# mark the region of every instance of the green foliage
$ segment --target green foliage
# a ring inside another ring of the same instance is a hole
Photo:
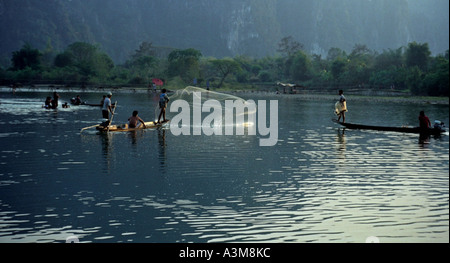
[[[369,83],[372,85],[379,87],[381,87],[398,86],[397,77],[398,73],[395,69],[391,68],[389,68],[389,69],[377,71],[372,74],[371,74]]]
[[[381,89],[385,88],[410,91],[414,95],[449,96],[449,52],[434,57],[430,55],[427,44],[410,43],[408,47],[386,50],[379,54],[362,45],[357,44],[349,54],[339,48],[330,48],[325,59],[321,55],[311,54],[297,48],[292,39],[283,39],[285,56],[277,57],[266,57],[257,59],[246,56],[229,57],[220,59],[202,56],[201,52],[195,49],[173,50],[165,57],[156,57],[155,48],[148,42],[143,42],[125,64],[116,66],[108,55],[96,45],[80,42],[73,43],[60,53],[54,54],[50,44],[44,53],[54,57],[53,64],[40,62],[41,52],[28,45],[13,53],[12,66],[9,70],[0,70],[1,83],[21,82],[26,83],[39,82],[65,84],[90,83],[117,85],[127,84],[148,86],[153,78],[164,79],[166,84],[178,88],[192,84],[193,78],[197,79],[197,85],[204,86],[209,82],[211,88],[234,87],[249,87],[263,83],[287,82],[316,87],[364,87]]]
[[[338,82],[339,80],[340,82],[341,78],[346,71],[347,64],[347,60],[343,58],[338,57],[332,62],[331,67],[331,75],[332,75],[334,80]]]
[[[274,79],[271,73],[271,72],[264,70],[259,73],[258,78],[261,82],[270,82],[274,81]]]
[[[278,45],[278,49],[277,51],[288,57],[295,55],[298,52],[304,48],[303,44],[294,40],[295,39],[291,36],[286,37],[282,38]]]
[[[406,80],[405,78],[406,85],[414,95],[424,95],[426,94],[422,91],[421,85],[423,78],[424,74],[423,73],[418,66],[410,67],[407,71]]]
[[[42,55],[40,51],[37,49],[33,49],[30,44],[27,43],[18,51],[13,52],[11,61],[12,63],[12,69],[15,70],[23,70],[27,68],[31,68],[35,70],[39,68],[41,63],[40,59]]]
[[[99,79],[103,79],[107,78],[110,70],[114,68],[114,64],[111,58],[106,54],[100,51],[97,46],[82,42],[76,42],[70,45],[69,45],[66,51],[70,55],[71,61],[70,66],[74,66],[83,77],[87,80],[92,77],[96,77]]]
[[[399,48],[395,50],[388,50],[376,56],[374,62],[374,67],[373,65],[374,70],[383,70],[388,68],[393,67],[397,68],[402,67],[403,61],[403,57],[402,48]]]
[[[31,80],[32,81],[39,81],[41,78],[41,70],[33,69],[30,67],[26,67],[26,68],[16,71],[12,74],[12,80],[15,82],[23,83]]]
[[[180,50],[176,50],[171,52],[168,57],[168,64],[169,62],[168,73],[169,77],[174,77],[178,76],[182,78],[186,83],[190,83],[191,80],[199,76],[199,61],[202,55],[200,51],[190,48],[191,49]]]
[[[311,78],[311,62],[307,54],[301,51],[298,51],[294,56],[293,54],[292,62],[290,66],[290,74],[291,78],[295,81],[305,81]]]
[[[424,76],[423,85],[422,89],[426,92],[427,95],[434,96],[441,96],[439,95],[449,96],[449,60],[444,57],[437,57],[434,62],[432,68],[429,73]]]
[[[406,56],[406,65],[409,67],[413,67],[417,66],[418,68],[422,70],[426,70],[427,69],[430,56],[431,52],[430,51],[427,43],[421,44],[415,43],[417,42],[413,42],[408,44],[408,48],[407,48],[405,56]]]
[[[339,58],[342,59],[346,57],[348,57],[347,56],[345,52],[339,48],[330,48],[327,55],[327,60],[329,61],[333,61]]]
[[[69,66],[74,65],[74,60],[72,54],[69,52],[64,52],[57,55],[54,60],[54,65],[57,67],[61,68]]]
[[[46,71],[43,72],[42,77],[43,80],[52,80],[52,83],[64,85],[62,84],[68,84],[70,85],[78,83],[85,82],[85,80],[83,76],[77,71],[75,67],[71,67],[70,66],[66,67],[55,67],[50,70]]]
[[[220,78],[220,82],[217,88],[221,88],[225,80],[230,74],[235,73],[241,71],[241,68],[238,62],[230,58],[226,58],[222,59],[212,60],[211,62],[217,73]]]

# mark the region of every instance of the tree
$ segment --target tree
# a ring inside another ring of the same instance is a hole
[[[140,84],[149,83],[151,78],[156,76],[159,78],[161,78],[163,74],[162,72],[158,72],[159,61],[156,57],[156,51],[151,42],[142,42],[137,50],[135,50],[130,59],[125,63],[125,67],[130,70],[132,77],[131,83],[136,84]]]
[[[84,81],[86,81],[90,78],[95,77],[98,79],[106,79],[111,71],[114,67],[114,64],[111,58],[105,53],[100,51],[98,47],[94,45],[82,42],[76,42],[70,45],[69,45],[65,52],[58,54],[55,58],[55,65],[60,66],[58,67],[72,66],[84,77]]]
[[[370,50],[366,45],[356,44],[348,57],[348,61],[347,70],[350,74],[347,75],[346,80],[346,84],[350,84],[357,85],[369,82],[371,70],[372,70],[375,58],[375,52]]]
[[[13,66],[12,65],[12,69],[16,71],[18,70],[22,70],[28,67],[35,70],[40,68],[41,63],[40,59],[42,55],[40,51],[37,49],[33,49],[30,44],[26,43],[19,51],[16,51],[12,53],[12,57],[11,61]]]
[[[429,60],[431,53],[428,46],[428,43],[420,44],[419,44],[415,42],[411,42],[413,43],[409,43],[406,52],[405,57],[406,55],[406,64],[408,67],[412,67],[417,66],[420,70],[424,71],[427,69]]]
[[[291,36],[286,37],[282,38],[278,45],[278,47],[279,47],[277,51],[282,53],[283,54],[288,57],[290,57],[297,53],[299,51],[303,49],[305,47],[299,42],[295,41],[293,37]]]
[[[52,66],[54,59],[55,55],[55,51],[51,43],[51,39],[49,38],[47,41],[47,43],[45,49],[42,51],[40,52],[42,53],[41,60],[41,64],[46,67],[48,68]]]
[[[219,59],[211,61],[212,64],[221,78],[220,82],[217,88],[219,88],[223,85],[224,79],[232,73],[240,72],[241,68],[239,64],[239,63],[230,58],[226,58],[222,59]]]
[[[309,58],[304,52],[300,51],[298,51],[293,57],[292,63],[290,69],[290,74],[292,79],[296,81],[305,81],[311,78],[312,69],[311,62]]]
[[[190,48],[191,49],[180,50],[176,50],[171,52],[168,57],[169,66],[168,69],[169,77],[180,76],[187,84],[191,80],[199,75],[199,60],[202,55],[200,51]]]
[[[425,75],[423,82],[423,89],[428,95],[433,96],[449,96],[449,60],[442,56],[438,56],[438,57],[434,59],[432,67],[429,73]]]
[[[62,68],[65,67],[70,66],[74,64],[73,59],[73,57],[71,53],[66,51],[57,55],[56,56],[54,59],[54,66]]]
[[[424,74],[423,73],[418,66],[415,66],[408,68],[406,77],[405,81],[406,83],[406,87],[410,89],[411,93],[415,95],[425,95],[425,91],[422,88],[422,83]]]
[[[139,49],[135,50],[135,52],[132,56],[132,61],[137,60],[142,57],[154,57],[156,52],[155,51],[151,42],[147,42],[145,41],[140,44]]]
[[[393,67],[398,68],[402,66],[403,62],[403,48],[399,48],[394,50],[390,49],[386,51],[386,50],[382,53],[377,56],[376,57],[374,63],[374,69],[377,70],[381,70],[386,69],[390,67]]]
[[[331,73],[335,81],[338,81],[346,70],[346,68],[347,64],[345,59],[341,58],[337,58],[332,62],[331,69]]]
[[[70,52],[76,65],[80,65],[86,62],[92,62],[94,59],[95,55],[98,51],[98,47],[94,45],[88,43],[82,42],[76,42],[68,46],[67,51]]]
[[[355,44],[355,45],[352,50],[352,51],[349,56],[350,57],[361,57],[365,56],[370,55],[373,53],[366,45],[362,44]]]
[[[333,61],[339,58],[343,58],[347,56],[346,55],[345,51],[344,51],[339,48],[333,48],[335,47],[331,48],[330,48],[327,55],[327,60],[332,61]]]

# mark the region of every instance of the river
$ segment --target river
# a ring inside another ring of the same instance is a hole
[[[246,100],[276,100],[278,104],[278,140],[275,146],[260,147],[261,135],[173,135],[169,124],[159,129],[150,129],[134,132],[100,134],[92,128],[80,133],[81,128],[101,123],[101,108],[85,106],[72,106],[68,109],[46,110],[41,108],[46,96],[51,96],[51,92],[19,91],[14,94],[4,89],[0,95],[0,242],[65,242],[68,237],[77,237],[80,242],[93,243],[108,242],[163,243],[186,242],[292,242],[361,243],[374,236],[379,242],[449,242],[449,136],[432,137],[425,143],[419,143],[419,135],[400,133],[344,129],[332,121],[335,99],[306,99],[300,95],[286,95],[242,93],[241,97]],[[392,103],[388,101],[352,100],[351,95],[347,95],[348,105],[347,122],[388,126],[417,125],[418,112],[423,109],[431,120],[437,119],[449,123],[449,105],[413,103]],[[119,101],[113,123],[124,123],[135,109],[145,121],[153,121],[157,99],[152,93],[114,92],[112,100]],[[91,103],[99,103],[102,94],[97,92],[60,91],[60,104],[79,94]],[[168,113],[172,119],[176,113]]]

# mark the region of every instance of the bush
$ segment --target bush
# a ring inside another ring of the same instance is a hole
[[[259,80],[262,82],[269,82],[273,81],[273,78],[271,74],[269,73],[271,72],[265,71],[261,71],[259,75],[258,76]]]

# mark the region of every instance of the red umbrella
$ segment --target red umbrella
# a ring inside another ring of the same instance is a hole
[[[163,81],[159,79],[155,78],[153,78],[152,81],[155,85],[159,86],[163,86]]]

